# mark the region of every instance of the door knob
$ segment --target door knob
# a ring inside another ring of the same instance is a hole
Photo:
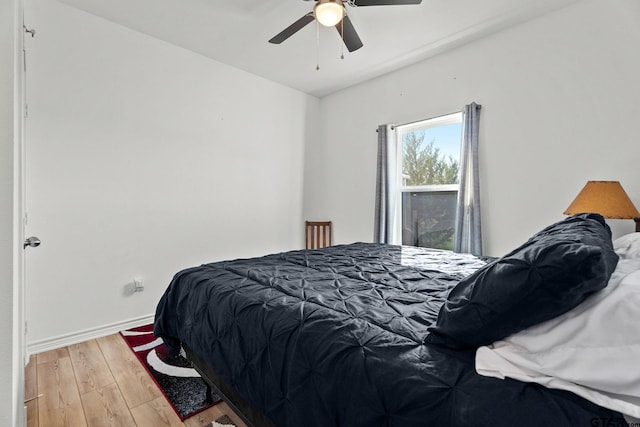
[[[23,249],[27,247],[28,246],[33,247],[37,247],[41,244],[41,240],[37,237],[33,236],[26,239],[23,244]]]

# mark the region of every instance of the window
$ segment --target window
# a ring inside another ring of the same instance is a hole
[[[397,198],[399,204],[398,211],[402,213],[397,225],[400,229],[397,235],[402,237],[402,244],[452,250],[455,230],[455,220],[459,187],[460,152],[462,133],[462,112],[397,127],[398,167],[398,184],[401,197]]]

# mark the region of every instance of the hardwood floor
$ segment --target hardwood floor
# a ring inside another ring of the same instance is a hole
[[[119,333],[101,338],[42,353],[32,356],[25,372],[25,398],[27,409],[27,427],[82,427],[115,426],[130,427],[159,427],[163,426],[196,427],[210,425],[212,421],[226,414],[239,427],[247,427],[225,403],[221,403],[181,422],[152,379],[127,346]]]

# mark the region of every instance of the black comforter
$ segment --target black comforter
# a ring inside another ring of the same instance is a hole
[[[280,427],[323,426],[585,426],[606,425],[607,420],[621,420],[620,416],[570,393],[507,379],[501,380],[478,375],[474,368],[475,349],[456,350],[430,342],[427,337],[449,292],[459,281],[485,263],[473,257],[445,252],[376,244],[359,243],[311,251],[295,251],[246,260],[212,263],[178,272],[157,307],[155,331],[174,352],[183,343],[203,357],[254,406]]]

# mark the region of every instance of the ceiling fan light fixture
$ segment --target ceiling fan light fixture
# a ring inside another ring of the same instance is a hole
[[[329,27],[337,25],[343,18],[345,14],[345,10],[341,0],[318,0],[318,1],[314,8],[314,15],[316,19],[321,25]]]

